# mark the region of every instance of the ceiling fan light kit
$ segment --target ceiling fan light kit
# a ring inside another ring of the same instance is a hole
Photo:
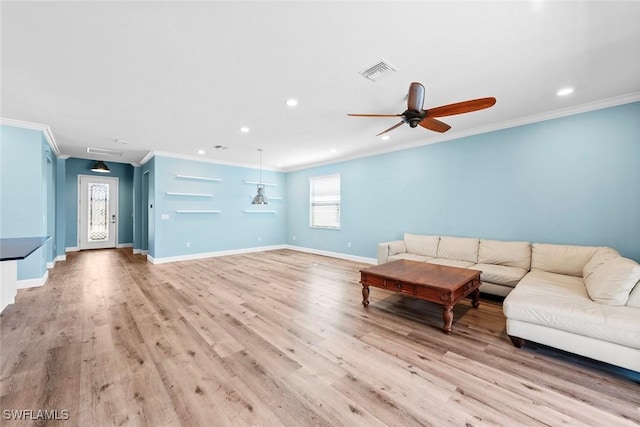
[[[400,117],[401,121],[397,124],[383,131],[375,136],[379,136],[391,131],[406,123],[412,128],[420,126],[430,130],[442,133],[449,130],[451,126],[435,118],[454,115],[481,110],[491,107],[496,103],[496,99],[492,97],[482,98],[455,103],[429,109],[423,109],[425,90],[423,85],[414,81],[410,86],[407,101],[407,109],[401,114],[348,114],[349,116],[364,117]]]

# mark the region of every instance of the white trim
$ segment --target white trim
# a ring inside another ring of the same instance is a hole
[[[66,255],[59,255],[57,256],[55,261],[57,262],[62,261],[66,261]]]
[[[289,245],[285,245],[285,249],[295,250],[296,251],[308,253],[325,256],[341,259],[375,265],[377,262],[377,258],[372,258],[353,255],[335,252],[320,250],[316,249],[297,246]]]
[[[197,176],[192,176],[188,175],[176,174],[176,178],[186,179],[195,180],[209,181],[216,182],[220,182],[223,180],[220,178],[203,177]]]
[[[139,162],[140,166],[141,166],[145,164],[152,158],[155,156],[155,152],[153,151],[149,151]]]
[[[160,264],[173,262],[184,261],[216,257],[251,253],[275,250],[288,249],[318,255],[358,262],[374,265],[377,264],[377,259],[373,258],[320,250],[284,244],[286,245],[276,245],[230,250],[202,253],[160,258],[155,258],[147,254],[147,260],[153,264]]]
[[[126,248],[131,247],[134,245],[131,243],[124,243],[122,244],[116,244],[116,248]]]
[[[148,250],[140,250],[140,254],[143,255],[148,255]]]
[[[79,247],[66,247],[65,250],[65,252],[76,252],[80,250]]]
[[[140,249],[133,249],[133,253],[134,255],[141,254],[142,252],[142,250]]]
[[[53,269],[55,266],[56,261],[55,259],[51,262],[47,262],[46,267],[49,271],[49,269]]]
[[[211,197],[215,196],[213,194],[197,193],[192,193],[172,192],[168,192],[167,190],[166,195],[173,196],[183,196],[202,197]]]
[[[241,167],[253,169],[259,169],[259,167],[253,164],[235,162],[204,158],[199,156],[194,156],[153,150],[149,152],[140,162],[140,164],[144,164],[152,158],[156,156],[195,161],[200,162]],[[272,168],[263,166],[262,169],[272,171],[283,172],[283,168]]]
[[[285,173],[293,172],[363,158],[374,156],[382,154],[414,148],[440,142],[461,138],[529,124],[583,113],[617,106],[640,101],[640,91],[628,94],[556,110],[544,113],[519,118],[502,122],[461,131],[454,131],[443,134],[434,134],[423,139],[417,142],[391,146],[377,150],[369,150],[365,153],[356,154],[349,156],[323,161],[281,169]]]
[[[82,246],[87,245],[86,249],[111,248],[111,246],[101,247],[99,245],[86,242],[81,240],[83,234],[81,229],[82,227],[82,223],[81,218],[84,218],[81,207],[82,207],[81,201],[84,195],[82,188],[82,179],[91,180],[97,179],[95,180],[103,179],[109,181],[115,182],[116,195],[114,203],[114,211],[116,214],[117,221],[115,222],[114,241],[114,247],[118,248],[118,239],[120,219],[119,216],[119,196],[120,188],[119,177],[111,176],[102,176],[95,174],[94,175],[78,174],[77,178],[77,243],[79,248],[82,248]]]
[[[285,249],[287,245],[273,245],[271,246],[267,246],[247,248],[240,249],[219,251],[213,252],[201,253],[178,256],[158,258],[154,258],[147,254],[147,259],[153,264],[159,264],[180,261],[194,260],[199,259],[232,255],[260,252],[274,250]]]
[[[21,289],[35,287],[39,287],[44,285],[48,279],[49,273],[47,270],[44,275],[40,278],[20,280],[17,281],[17,289]]]
[[[217,214],[222,212],[219,210],[177,210],[174,212],[178,213],[195,214]]]
[[[58,147],[53,134],[49,126],[47,125],[31,122],[19,120],[0,117],[0,125],[4,125],[23,128],[28,129],[42,131],[49,145],[52,149],[56,156],[60,156],[60,151]]]

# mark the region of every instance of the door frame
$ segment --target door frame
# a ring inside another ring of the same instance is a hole
[[[79,250],[92,249],[90,248],[83,248],[81,244],[81,235],[82,231],[81,223],[82,219],[81,210],[81,199],[82,195],[81,188],[81,178],[92,179],[98,178],[103,179],[112,180],[117,188],[117,196],[114,201],[115,205],[114,210],[116,215],[116,219],[114,235],[114,244],[113,248],[116,248],[118,244],[119,216],[119,178],[111,176],[85,175],[78,174],[77,177],[77,246]],[[106,248],[112,248],[110,246]]]

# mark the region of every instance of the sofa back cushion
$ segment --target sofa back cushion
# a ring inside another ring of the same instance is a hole
[[[582,277],[584,267],[589,262],[596,251],[601,248],[596,247],[534,243],[532,246],[532,252],[531,269],[541,270],[553,273]]]
[[[527,242],[509,242],[481,239],[479,243],[478,260],[478,264],[488,264],[501,265],[521,268],[529,270],[531,265],[531,245]]]
[[[478,254],[479,238],[466,238],[458,237],[442,236],[438,247],[437,258],[446,258],[446,259],[466,261],[476,263],[478,262]]]
[[[640,281],[640,264],[630,259],[622,257],[616,257],[598,266],[585,280],[585,284],[590,298],[599,303],[610,305],[626,305],[631,291]]]
[[[404,233],[404,241],[407,252],[425,256],[436,257],[440,238],[439,236],[419,235]]]
[[[616,258],[621,256],[616,250],[608,247],[603,247],[597,249],[594,253],[589,261],[584,266],[582,275],[585,280],[600,266],[611,259]]]
[[[637,283],[635,287],[630,293],[629,298],[626,305],[631,307],[635,307],[640,308],[640,283]]]

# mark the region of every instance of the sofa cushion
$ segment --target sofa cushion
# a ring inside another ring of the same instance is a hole
[[[640,284],[639,282],[631,292],[629,296],[629,298],[626,305],[630,307],[635,307],[640,308]]]
[[[596,247],[534,243],[532,246],[532,251],[531,270],[535,269],[553,273],[582,277],[584,267],[594,254],[600,248]]]
[[[584,266],[582,275],[585,280],[594,272],[596,268],[603,264],[611,259],[615,258],[620,257],[620,254],[614,249],[607,247],[603,247],[597,249],[594,253],[589,261]]]
[[[586,288],[590,298],[598,303],[612,305],[626,305],[630,292],[640,280],[640,265],[631,259],[620,257],[616,257],[598,266],[585,280]]]
[[[448,266],[462,268],[466,268],[470,266],[474,265],[474,263],[467,261],[455,260],[443,258],[433,258],[426,261],[429,263]]]
[[[467,261],[474,264],[477,263],[479,239],[477,238],[465,238],[459,237],[441,236],[439,246],[438,244],[437,258],[441,258],[453,260]]]
[[[388,254],[389,256],[397,254],[406,252],[406,247],[404,241],[400,240],[396,241],[392,241],[388,243]]]
[[[403,252],[405,253],[400,253],[388,257],[388,262],[404,259],[408,260],[425,262],[426,261],[432,259],[432,257],[428,257],[423,255],[418,255],[413,253]]]
[[[523,268],[491,264],[476,264],[468,267],[468,268],[482,271],[481,276],[481,281],[508,286],[515,287],[518,283],[529,271]]]
[[[478,264],[492,264],[516,267],[529,270],[531,265],[531,245],[527,242],[509,242],[492,240],[480,239],[478,253]]]
[[[578,277],[556,274],[537,270],[529,272],[503,301],[503,311],[507,318],[544,326],[630,347],[640,349],[640,324],[638,320],[640,309],[633,307],[624,307],[599,304],[591,300],[588,295],[582,279]]]
[[[440,236],[418,235],[406,233],[404,235],[404,240],[407,252],[426,256],[435,257],[437,256],[437,252]]]

